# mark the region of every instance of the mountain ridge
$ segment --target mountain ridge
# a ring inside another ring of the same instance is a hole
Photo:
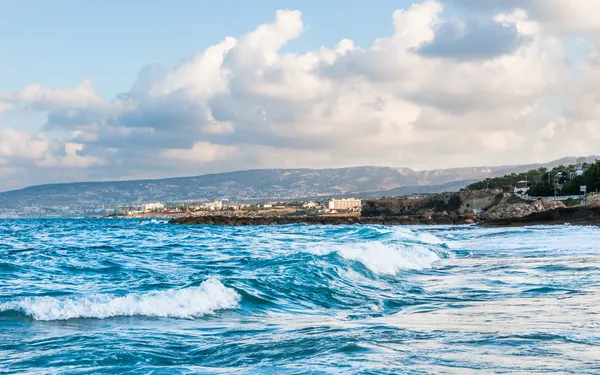
[[[158,201],[168,203],[199,202],[225,198],[242,202],[301,200],[345,196],[370,197],[400,195],[415,193],[433,193],[460,189],[475,181],[506,174],[523,172],[530,169],[574,163],[577,158],[567,157],[546,163],[500,166],[484,166],[427,170],[421,171],[400,167],[357,166],[353,167],[320,169],[298,168],[253,169],[184,177],[118,181],[94,181],[35,185],[20,189],[0,192],[0,217],[32,217],[77,216],[100,214],[118,207]],[[600,158],[596,156],[588,156],[587,160]]]

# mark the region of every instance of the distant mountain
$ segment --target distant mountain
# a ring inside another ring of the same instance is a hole
[[[548,163],[510,166],[460,168],[417,171],[406,168],[376,167],[371,166],[330,169],[276,169],[254,170],[166,179],[105,182],[91,182],[41,185],[0,193],[0,217],[15,217],[79,216],[104,213],[118,207],[153,202],[177,203],[184,202],[199,202],[227,198],[233,201],[278,201],[308,199],[324,199],[331,196],[351,196],[370,197],[402,195],[414,193],[429,193],[458,190],[477,180],[525,171],[535,168],[575,163],[576,158],[565,158]],[[593,156],[587,159],[593,161],[597,157]]]

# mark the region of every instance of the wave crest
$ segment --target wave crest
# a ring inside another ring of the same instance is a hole
[[[436,252],[419,245],[397,247],[379,242],[368,242],[351,245],[341,245],[331,249],[313,250],[312,252],[319,255],[324,255],[335,252],[345,259],[359,262],[375,273],[393,275],[402,270],[419,270],[429,268],[436,262],[441,259]]]
[[[76,298],[34,297],[23,298],[17,301],[0,304],[0,312],[7,311],[19,311],[37,320],[64,320],[78,318],[107,318],[119,316],[139,316],[158,317],[191,318],[213,313],[217,310],[237,308],[241,297],[235,290],[224,286],[221,282],[215,279],[208,279],[199,286],[175,290],[156,291],[144,294],[130,294],[120,297],[109,295],[96,295],[88,297]]]
[[[421,243],[433,245],[438,245],[445,244],[445,241],[434,235],[430,233],[426,232],[415,232],[409,228],[398,227],[393,231],[393,236],[396,240]]]

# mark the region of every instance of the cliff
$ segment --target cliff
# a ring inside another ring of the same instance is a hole
[[[361,216],[369,217],[417,216],[426,218],[447,217],[456,222],[458,217],[464,216],[476,222],[493,220],[504,218],[522,217],[534,213],[565,207],[562,202],[546,200],[526,201],[511,193],[507,193],[500,190],[464,190],[456,193],[445,193],[416,198],[408,198],[381,200],[369,200],[364,202]]]
[[[477,214],[487,210],[503,202],[508,197],[500,190],[486,190],[470,191],[464,190],[459,192],[436,194],[418,198],[407,198],[383,200],[369,200],[364,202],[362,210],[361,216],[368,217],[396,216],[407,215],[420,215],[429,216],[439,213],[453,216],[457,216],[467,214]]]

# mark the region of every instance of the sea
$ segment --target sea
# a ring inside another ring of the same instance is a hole
[[[168,225],[162,220],[96,219],[0,219],[0,374],[600,374],[600,228],[580,226],[545,226],[487,229],[475,226],[321,226],[298,225],[242,227]]]

